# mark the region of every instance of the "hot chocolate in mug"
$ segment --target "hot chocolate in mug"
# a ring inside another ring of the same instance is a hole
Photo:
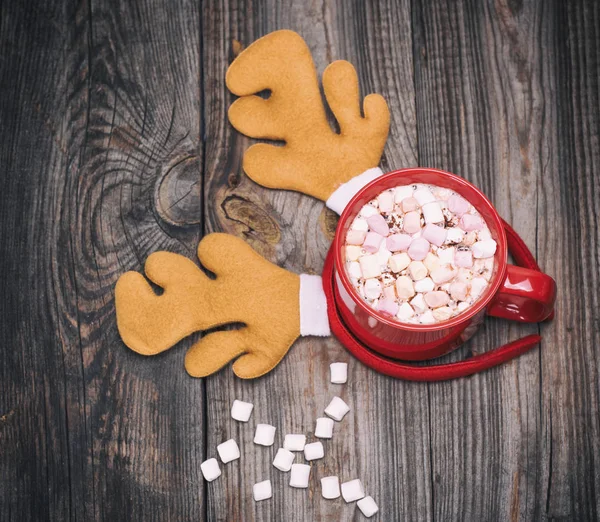
[[[384,373],[404,378],[435,380],[436,371],[443,379],[455,371],[457,376],[470,374],[495,365],[514,357],[516,352],[524,352],[539,341],[539,336],[530,336],[464,362],[417,368],[395,361],[417,361],[439,357],[455,349],[471,337],[487,315],[523,322],[541,322],[552,316],[556,292],[556,283],[551,277],[541,272],[529,250],[515,232],[502,219],[489,200],[478,188],[459,176],[440,170],[425,168],[409,168],[391,172],[379,177],[361,189],[351,200],[340,217],[335,236],[324,270],[324,285],[328,300],[328,309],[333,331],[348,349],[366,364]],[[372,308],[356,291],[346,272],[344,262],[344,245],[348,229],[363,206],[387,189],[416,183],[433,185],[452,190],[473,205],[487,223],[492,237],[497,243],[493,273],[483,294],[465,311],[445,321],[432,324],[415,324],[403,323]],[[509,264],[507,257],[509,251],[520,266]]]

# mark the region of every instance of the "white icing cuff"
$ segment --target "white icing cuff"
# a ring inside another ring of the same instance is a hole
[[[326,202],[326,206],[338,214],[341,215],[346,206],[356,193],[362,189],[366,185],[383,174],[382,170],[378,166],[367,170],[361,174],[355,177],[343,184],[330,195]]]
[[[327,314],[327,303],[322,284],[322,280],[321,276],[302,274],[300,276],[300,332],[301,336],[328,336],[331,334]]]

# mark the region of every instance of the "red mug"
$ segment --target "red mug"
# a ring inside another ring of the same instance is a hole
[[[472,336],[479,325],[487,315],[524,322],[539,322],[551,317],[555,301],[556,284],[553,278],[532,267],[537,267],[532,257],[528,268],[507,264],[508,247],[505,226],[522,249],[527,250],[521,239],[504,222],[491,203],[479,189],[461,177],[444,171],[426,168],[407,168],[387,173],[364,187],[353,197],[340,217],[330,255],[332,278],[324,282],[328,298],[332,297],[335,309],[329,313],[335,324],[336,334],[346,344],[361,344],[361,350],[371,350],[378,353],[358,358],[371,365],[385,366],[385,361],[378,354],[394,359],[412,361],[429,359],[441,356],[453,350]],[[401,323],[377,311],[364,302],[354,288],[345,270],[343,251],[347,231],[363,205],[387,189],[412,183],[423,183],[451,189],[471,203],[486,221],[492,237],[497,243],[494,271],[486,290],[474,304],[462,313],[443,322],[425,325]],[[480,365],[482,369],[498,364],[500,354],[505,349],[503,362],[517,355],[516,342],[510,358],[505,347],[497,350],[496,364],[491,364],[494,354],[488,353],[488,365]],[[528,346],[538,343],[539,336],[531,336]],[[523,339],[518,352],[523,353]],[[523,256],[532,255],[527,251]],[[445,374],[440,370],[441,379]]]

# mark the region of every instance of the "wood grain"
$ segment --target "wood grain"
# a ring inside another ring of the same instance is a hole
[[[170,4],[155,0],[58,0],[46,3],[3,2],[0,10],[0,291],[0,520],[363,520],[353,504],[321,499],[319,477],[337,473],[344,480],[360,477],[381,507],[377,520],[598,520],[600,511],[599,238],[600,100],[600,4],[592,0],[542,2],[514,0],[396,1],[187,0]],[[378,375],[353,360],[335,339],[301,338],[274,372],[250,383],[236,379],[229,368],[205,380],[192,379],[183,370],[183,356],[192,339],[153,359],[130,352],[119,339],[115,324],[113,290],[117,277],[126,270],[140,270],[148,254],[161,248],[195,258],[195,246],[205,232],[226,231],[242,237],[269,259],[295,272],[320,273],[338,218],[309,196],[257,187],[241,172],[242,153],[251,142],[231,129],[225,114],[233,98],[223,85],[226,68],[242,46],[279,27],[297,29],[307,40],[320,73],[330,61],[343,57],[356,65],[363,93],[382,92],[392,108],[392,125],[382,164],[385,170],[421,164],[455,171],[481,187],[534,251],[542,268],[557,279],[560,289],[555,321],[544,325],[518,325],[490,319],[470,343],[445,359],[456,360],[538,330],[545,338],[540,348],[500,368],[456,382],[430,384],[406,383]],[[286,432],[313,433],[315,420],[335,393],[344,398],[353,409],[325,445],[326,458],[314,464],[309,490],[294,490],[270,463]],[[200,462],[216,454],[216,445],[232,436],[239,442],[243,459],[223,466],[223,476],[209,485],[202,480]],[[258,421],[277,426],[276,447],[262,449],[251,442]],[[231,421],[228,409],[235,398],[252,401],[256,407],[248,425]],[[329,385],[328,364],[335,361],[349,361],[349,385]],[[254,504],[251,485],[268,477],[273,481],[274,498]]]

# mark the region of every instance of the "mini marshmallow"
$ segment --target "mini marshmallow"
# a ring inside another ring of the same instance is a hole
[[[303,451],[306,443],[306,436],[303,434],[286,434],[284,440],[284,449],[291,451]]]
[[[478,259],[483,258],[487,258],[491,257],[495,254],[497,246],[496,240],[491,239],[480,241],[474,243],[472,247],[473,257]]]
[[[377,305],[377,310],[387,315],[395,316],[398,310],[398,304],[394,300],[388,299],[380,299]]]
[[[454,259],[454,264],[458,267],[469,268],[473,266],[473,254],[469,251],[462,251],[460,250],[456,252]]]
[[[315,437],[319,438],[332,439],[334,422],[331,418],[325,417],[322,418],[317,418],[315,432]]]
[[[221,475],[221,471],[218,462],[215,458],[211,458],[201,463],[200,467],[203,475],[206,481],[211,482],[217,478]]]
[[[376,254],[378,261],[380,265],[386,265],[388,261],[389,257],[391,257],[392,253],[387,249],[385,240],[381,242],[378,252]]]
[[[368,232],[362,246],[364,250],[370,253],[374,253],[378,252],[380,246],[383,240],[383,236],[375,232]]]
[[[394,207],[394,193],[388,190],[378,195],[377,199],[378,203],[380,212],[387,213],[393,211]]]
[[[381,274],[381,268],[376,255],[365,255],[359,258],[359,262],[361,270],[362,277],[366,278],[365,279],[377,277]]]
[[[468,288],[466,283],[459,281],[454,281],[450,287],[450,295],[454,301],[462,301],[466,300],[468,292]]]
[[[412,317],[414,316],[414,311],[410,304],[407,302],[403,302],[399,307],[398,314],[397,312],[396,317],[401,321],[407,321]]]
[[[274,440],[276,429],[274,426],[266,424],[257,424],[255,433],[254,442],[255,444],[265,446],[273,446]]]
[[[330,382],[336,384],[342,384],[347,382],[347,374],[348,364],[341,362],[338,362],[330,364]]]
[[[291,467],[290,481],[289,486],[297,488],[307,488],[309,480],[310,472],[310,465],[304,464],[293,464]]]
[[[365,281],[364,286],[364,294],[367,298],[371,299],[375,299],[380,297],[382,290],[381,284],[379,280],[374,278],[370,278]]]
[[[412,241],[411,235],[399,233],[397,234],[393,234],[388,236],[386,240],[386,245],[389,250],[393,252],[406,251],[410,245]]]
[[[435,318],[431,310],[427,310],[420,316],[419,321],[422,324],[431,324],[435,322]]]
[[[396,290],[397,294],[400,299],[408,299],[415,295],[415,291],[412,279],[407,276],[400,276],[396,281]]]
[[[471,270],[466,268],[459,268],[456,277],[457,280],[465,283],[469,283],[472,279],[473,275]]]
[[[411,277],[415,281],[417,281],[427,277],[428,273],[427,267],[420,261],[412,261],[408,267],[408,271]]]
[[[323,446],[321,442],[313,442],[315,443],[306,444],[304,450],[304,455],[306,460],[309,461],[316,460],[324,457],[324,450]]]
[[[429,272],[431,272],[435,270],[440,267],[442,263],[441,262],[437,255],[436,255],[431,252],[429,252],[423,261],[424,266],[425,265]]]
[[[426,223],[444,223],[444,217],[440,203],[435,202],[425,204],[422,208],[423,216]]]
[[[408,249],[408,254],[413,260],[418,261],[423,260],[426,256],[430,249],[430,243],[426,239],[422,238],[417,238],[412,241]]]
[[[240,451],[238,445],[234,439],[230,439],[222,443],[217,446],[217,451],[222,462],[227,463],[240,458]]]
[[[325,414],[337,421],[341,421],[346,414],[350,411],[350,407],[340,398],[335,395],[329,404],[325,409]]]
[[[402,211],[406,213],[415,211],[419,208],[419,204],[417,200],[412,197],[408,197],[410,198],[406,198],[401,201],[401,205]]]
[[[368,224],[366,220],[360,217],[356,217],[358,218],[355,218],[351,225],[350,229],[357,230],[367,232],[369,228]]]
[[[404,215],[403,222],[403,227],[404,231],[408,234],[413,234],[421,230],[420,219],[420,214],[414,211],[410,211],[412,212],[408,212]]]
[[[347,233],[346,238],[346,243],[350,245],[357,245],[355,246],[361,245],[364,243],[367,233],[366,231],[350,229]]]
[[[437,255],[441,265],[451,265],[454,261],[454,255],[457,250],[453,247],[447,247],[443,248],[438,248],[436,254]]]
[[[474,298],[478,298],[481,294],[488,284],[484,278],[478,277],[474,277],[471,282],[470,295]]]
[[[378,209],[376,208],[372,205],[365,205],[361,208],[360,215],[362,218],[367,219],[372,216],[376,214],[378,214]]]
[[[462,229],[468,232],[480,230],[484,225],[483,221],[479,216],[471,214],[464,214],[461,218],[459,224]]]
[[[414,290],[417,292],[430,292],[434,290],[435,285],[430,277],[426,277],[420,280],[419,280],[414,283]]]
[[[444,228],[434,224],[428,223],[423,229],[422,233],[422,237],[431,243],[439,247],[439,246],[443,245],[446,239],[447,233]]]
[[[464,311],[471,306],[469,304],[468,302],[460,302],[457,306],[457,310],[460,312]]]
[[[411,260],[410,256],[406,253],[402,253],[400,254],[396,254],[391,256],[388,261],[388,264],[392,272],[396,273],[400,272],[405,269],[411,264]]]
[[[261,501],[272,497],[272,488],[270,479],[260,482],[253,485],[253,495],[254,501]]]
[[[374,500],[371,496],[366,496],[357,502],[357,506],[366,518],[370,518],[371,517],[378,512],[378,507]]]
[[[443,291],[432,291],[424,295],[425,301],[430,308],[438,308],[447,304],[449,300],[449,297],[447,293]]]
[[[474,230],[470,232],[466,233],[463,239],[462,243],[467,246],[472,246],[475,242],[477,239],[477,234]]]
[[[420,312],[424,312],[428,310],[428,307],[426,303],[422,294],[418,294],[410,301],[410,304],[416,311]]]
[[[462,215],[467,213],[471,205],[463,198],[455,194],[453,194],[448,198],[447,203],[448,209],[459,217],[462,217]]]
[[[442,266],[430,274],[431,279],[437,284],[442,284],[449,281],[455,277],[456,271],[449,268],[445,266]]]
[[[465,234],[463,230],[457,227],[448,228],[445,242],[447,244],[456,244],[461,243],[463,239]]]
[[[396,187],[394,194],[394,199],[395,203],[401,203],[404,199],[412,197],[413,193],[413,189],[412,185],[408,185],[404,186]]]
[[[436,201],[435,197],[429,189],[425,187],[421,187],[414,191],[413,196],[418,202],[421,207],[425,205]]]
[[[389,227],[384,217],[380,214],[376,214],[366,219],[371,231],[375,232],[380,235],[385,237],[389,235]]]
[[[355,261],[359,258],[362,253],[362,248],[359,246],[349,245],[345,247],[346,259],[346,260],[351,261]]]
[[[339,498],[340,494],[340,487],[339,480],[337,476],[331,476],[327,477],[321,478],[321,484],[322,494],[323,498],[328,499],[334,499]]]
[[[235,420],[243,422],[247,422],[249,419],[253,409],[253,405],[254,404],[237,400],[234,400],[231,410],[231,417]]]
[[[350,276],[356,279],[363,277],[363,276],[360,263],[356,261],[352,261],[354,262],[350,262],[347,266],[347,270]]]
[[[445,321],[451,318],[453,314],[453,313],[452,309],[447,306],[443,306],[433,310],[432,313],[436,321],[440,322]]]
[[[488,228],[487,227],[480,230],[477,233],[477,239],[480,241],[491,239],[491,234]]]
[[[277,453],[273,462],[273,466],[281,471],[286,472],[290,470],[293,462],[295,458],[295,454],[288,450],[284,448],[279,448]]]
[[[361,499],[365,496],[364,489],[362,483],[359,479],[353,479],[355,480],[348,481],[341,484],[341,494],[346,503],[349,503]]]
[[[388,300],[395,301],[397,297],[396,294],[395,290],[395,286],[388,286],[383,288],[383,298]]]

